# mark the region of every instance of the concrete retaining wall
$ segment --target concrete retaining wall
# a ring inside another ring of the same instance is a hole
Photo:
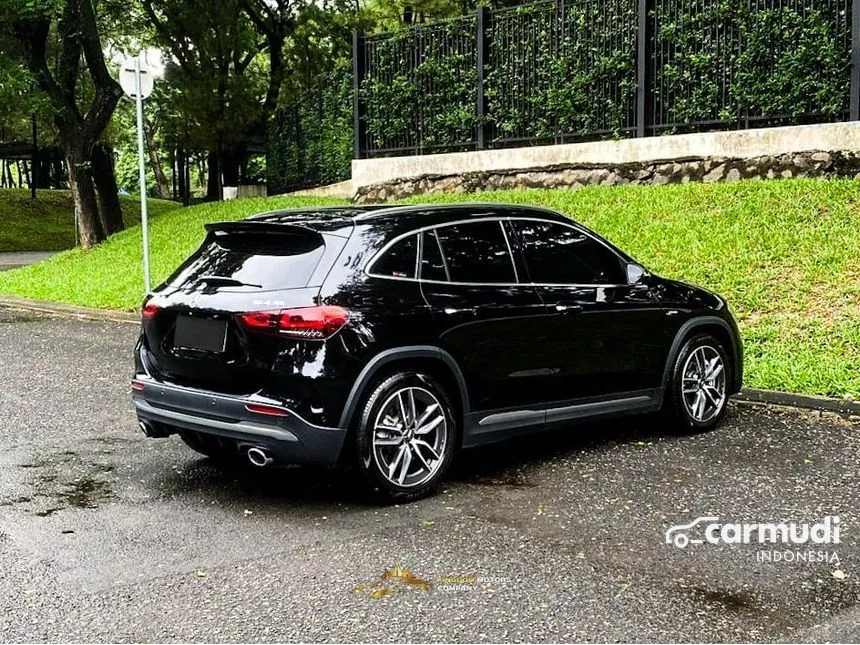
[[[514,187],[577,187],[590,184],[671,183],[690,181],[729,181],[745,178],[772,178],[802,176],[855,176],[860,170],[860,122],[850,122],[724,132],[690,134],[549,146],[417,156],[354,160],[352,184],[357,201],[381,201],[415,194],[438,192],[462,192]]]

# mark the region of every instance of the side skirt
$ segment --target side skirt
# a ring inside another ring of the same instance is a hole
[[[559,423],[591,420],[613,416],[650,412],[658,410],[661,406],[663,397],[663,388],[655,388],[628,392],[605,397],[556,402],[551,404],[470,413],[465,416],[463,443],[464,448],[500,441],[517,435],[540,430]]]

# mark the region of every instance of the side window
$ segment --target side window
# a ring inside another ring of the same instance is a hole
[[[402,278],[415,278],[415,274],[417,255],[417,234],[403,239],[395,244],[373,263],[369,270],[370,274],[378,276]]]
[[[425,280],[448,281],[447,269],[435,231],[426,231],[422,233],[423,237],[422,242],[422,256],[420,277]]]
[[[519,237],[530,278],[534,283],[559,284],[625,284],[626,279],[620,258],[604,245],[591,237],[573,228],[552,222],[519,220],[512,223]]]
[[[440,226],[436,230],[451,281],[456,282],[487,283],[516,283],[516,277],[513,262],[500,221],[484,221],[447,226]]]

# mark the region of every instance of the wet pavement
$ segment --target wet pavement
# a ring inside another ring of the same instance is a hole
[[[685,437],[668,434],[655,419],[635,419],[572,427],[462,454],[447,487],[435,497],[404,506],[381,507],[367,504],[344,474],[324,469],[235,470],[222,468],[190,451],[177,439],[147,440],[137,431],[128,387],[136,325],[44,317],[0,308],[0,641],[290,641],[294,640],[459,641],[732,641],[857,640],[860,591],[859,427],[837,417],[758,407],[733,407],[724,426],[712,433]],[[758,562],[759,545],[702,544],[680,549],[665,543],[666,528],[706,515],[718,516],[724,522],[820,521],[826,514],[840,516],[841,543],[812,547],[837,553],[840,562]]]

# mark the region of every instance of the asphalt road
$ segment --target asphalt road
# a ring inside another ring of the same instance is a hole
[[[462,455],[447,488],[435,497],[405,506],[382,507],[366,504],[346,477],[334,471],[297,468],[251,472],[224,470],[189,451],[177,439],[147,440],[138,432],[129,396],[130,354],[137,330],[134,325],[47,318],[0,308],[0,641],[187,641],[439,641],[732,641],[857,640],[860,590],[859,427],[839,418],[756,407],[733,407],[722,429],[690,438],[668,435],[655,420],[641,419],[573,427]],[[839,563],[757,562],[755,545],[692,545],[682,550],[663,542],[667,527],[709,514],[727,521],[816,521],[829,514],[840,516],[841,543],[826,547],[839,555]],[[381,577],[398,565],[415,576]]]

